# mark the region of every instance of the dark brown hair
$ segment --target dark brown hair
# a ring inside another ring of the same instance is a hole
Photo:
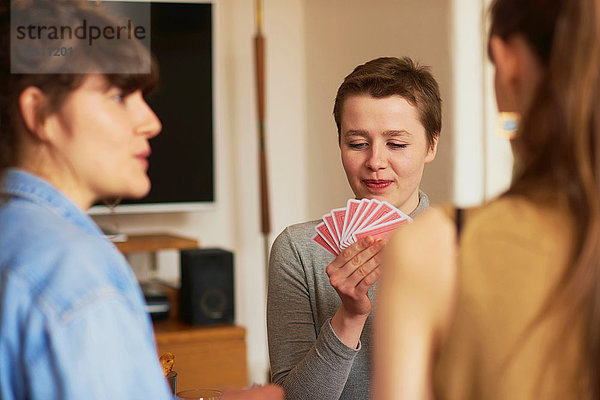
[[[83,0],[18,0],[0,3],[0,172],[7,167],[16,165],[19,145],[18,137],[25,129],[18,103],[19,95],[28,87],[38,87],[47,97],[48,108],[40,111],[46,113],[53,112],[60,108],[68,95],[82,84],[87,73],[102,73],[110,85],[118,87],[128,94],[139,89],[147,93],[158,83],[158,69],[155,61],[151,59],[148,51],[138,40],[95,41],[92,52],[85,41],[67,38],[54,40],[50,43],[39,39],[34,43],[21,42],[25,45],[30,45],[36,48],[59,47],[73,47],[72,55],[68,57],[33,57],[24,55],[17,51],[11,51],[11,35],[16,35],[11,29],[11,10],[13,18],[40,21],[49,26],[77,26],[82,21],[99,26],[114,25],[114,21],[101,8]],[[141,65],[147,65],[150,59],[150,69],[141,70]],[[124,71],[117,73],[102,71]],[[15,70],[22,73],[10,73]]]
[[[400,58],[388,57],[382,57],[370,61],[355,68],[344,80],[338,90],[335,101],[333,113],[338,131],[338,141],[340,140],[343,106],[346,99],[351,96],[367,94],[375,98],[382,98],[396,95],[405,99],[408,103],[417,108],[420,121],[425,129],[426,133],[428,146],[432,148],[441,131],[441,99],[438,85],[428,66],[422,66],[407,57]]]
[[[508,194],[530,196],[533,188],[544,187],[565,196],[574,222],[574,234],[571,259],[558,286],[553,290],[535,322],[538,323],[559,307],[566,307],[564,332],[557,332],[554,356],[560,357],[563,339],[573,332],[581,332],[573,327],[582,326],[581,335],[578,339],[582,364],[575,377],[585,382],[585,396],[600,400],[600,165],[597,157],[600,131],[600,0],[496,0],[491,7],[492,25],[490,33],[506,40],[512,35],[519,35],[524,38],[545,67],[544,75],[528,111],[523,117],[519,133],[513,143],[518,167]]]

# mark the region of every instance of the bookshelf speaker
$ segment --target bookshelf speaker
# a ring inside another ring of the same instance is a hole
[[[233,253],[222,249],[203,249],[181,250],[181,276],[180,303],[180,316],[183,321],[195,325],[202,325],[218,323],[234,323],[234,300]]]

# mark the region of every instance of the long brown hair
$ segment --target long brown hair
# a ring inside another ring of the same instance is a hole
[[[518,167],[508,194],[529,195],[532,188],[546,187],[565,196],[573,219],[574,231],[571,260],[558,285],[550,295],[536,322],[546,316],[559,305],[569,310],[566,314],[565,331],[558,334],[556,340],[562,340],[573,323],[583,320],[579,353],[582,357],[582,364],[577,372],[586,384],[588,394],[591,398],[600,399],[600,162],[598,158],[600,141],[600,0],[496,0],[491,7],[492,23],[490,34],[506,39],[515,34],[523,36],[545,67],[545,74],[513,144]]]

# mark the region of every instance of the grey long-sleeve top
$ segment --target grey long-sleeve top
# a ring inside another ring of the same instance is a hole
[[[353,349],[342,343],[331,327],[331,319],[341,304],[339,296],[330,284],[324,268],[335,259],[332,255],[312,241],[318,220],[290,226],[283,231],[274,242],[270,255],[267,312],[267,324],[272,377],[273,382],[283,386],[287,400],[304,399],[308,400],[351,399],[369,399],[371,366],[370,362],[372,325],[372,313],[367,319],[357,348]],[[419,192],[419,206],[409,215],[413,217],[429,206],[429,201],[425,193]],[[374,284],[369,291],[369,297],[373,303],[376,288]]]

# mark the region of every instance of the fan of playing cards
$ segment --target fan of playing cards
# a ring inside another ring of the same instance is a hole
[[[387,237],[402,224],[412,221],[411,218],[387,202],[374,199],[364,199],[360,200],[349,199],[345,208],[338,208],[323,216],[323,221],[315,227],[317,233],[312,239],[335,256],[352,244],[369,235],[375,239]]]

